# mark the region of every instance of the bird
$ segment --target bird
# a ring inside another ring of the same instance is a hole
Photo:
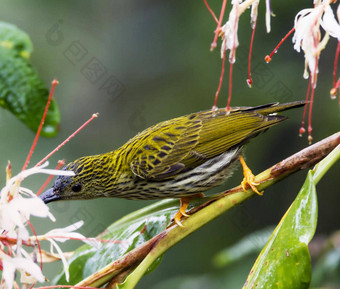
[[[288,103],[280,104],[276,102],[254,107],[239,107],[212,109],[190,114],[161,122],[146,129],[138,134],[116,150],[96,155],[81,157],[63,167],[62,169],[75,172],[73,176],[60,175],[56,178],[52,187],[39,196],[46,204],[58,200],[78,200],[113,197],[118,198],[148,200],[155,199],[180,198],[180,207],[173,220],[182,227],[181,219],[188,216],[186,210],[190,201],[212,188],[222,184],[232,173],[234,167],[239,161],[243,168],[244,178],[241,184],[244,191],[249,187],[258,194],[263,194],[256,189],[257,184],[254,180],[254,176],[246,164],[243,157],[243,147],[253,138],[275,125],[288,118],[277,113],[304,105],[305,101],[295,101]]]

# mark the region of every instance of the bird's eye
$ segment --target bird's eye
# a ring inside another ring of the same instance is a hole
[[[73,192],[80,192],[82,189],[82,185],[80,184],[76,184],[71,188]]]

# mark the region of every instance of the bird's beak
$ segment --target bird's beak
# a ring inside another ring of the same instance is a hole
[[[39,198],[46,204],[53,201],[58,200],[61,198],[55,193],[53,188],[52,188],[39,195]]]

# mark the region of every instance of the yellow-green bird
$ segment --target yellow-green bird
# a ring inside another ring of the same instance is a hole
[[[159,123],[145,130],[137,135],[120,148],[113,151],[97,155],[82,157],[66,165],[63,169],[73,171],[75,176],[58,176],[52,188],[42,194],[40,198],[46,203],[57,200],[90,199],[104,197],[113,197],[131,199],[148,199],[181,198],[181,207],[175,218],[176,223],[180,225],[181,216],[186,216],[185,212],[190,198],[222,183],[231,173],[231,169],[239,158],[244,167],[245,178],[242,184],[244,189],[248,185],[257,192],[251,171],[247,168],[241,155],[243,146],[252,138],[274,125],[287,118],[276,113],[305,105],[303,101],[282,104],[275,103],[254,107],[235,107],[227,111],[223,109],[202,111]]]

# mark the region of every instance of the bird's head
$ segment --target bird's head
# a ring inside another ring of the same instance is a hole
[[[83,157],[69,164],[62,168],[62,170],[74,171],[75,175],[71,176],[58,176],[55,181],[51,189],[47,190],[38,197],[46,203],[59,200],[67,200],[86,199],[93,198],[91,186],[93,175],[91,167],[86,157]]]

